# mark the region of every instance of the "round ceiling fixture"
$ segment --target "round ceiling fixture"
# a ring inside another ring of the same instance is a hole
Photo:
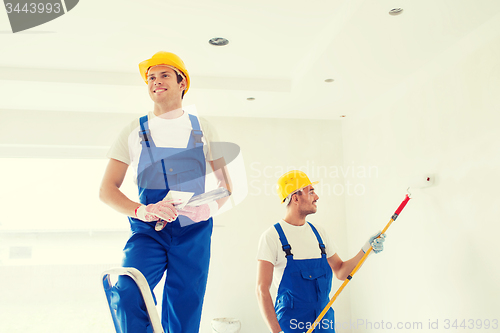
[[[249,101],[253,101],[256,99],[253,97],[248,97],[247,100]]]
[[[224,46],[228,44],[229,42],[229,40],[225,38],[220,37],[216,37],[209,40],[209,44],[213,45],[214,46]]]
[[[401,14],[403,10],[402,8],[394,8],[390,10],[389,13],[389,14],[394,16],[397,15]]]
[[[325,79],[324,81],[328,83],[334,82],[334,79],[328,78],[330,79]]]

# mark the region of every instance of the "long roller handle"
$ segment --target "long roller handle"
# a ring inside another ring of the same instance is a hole
[[[371,252],[373,247],[370,247],[346,279],[328,303],[315,321],[311,327],[306,333],[312,333],[317,326],[330,308],[338,296],[350,281],[354,275],[359,269],[366,259]],[[406,205],[411,198],[406,194],[405,198],[392,216],[391,219],[382,231],[381,234],[384,234],[390,226],[397,218]]]

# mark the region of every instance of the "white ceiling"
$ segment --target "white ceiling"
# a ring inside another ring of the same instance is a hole
[[[192,87],[185,99],[185,105],[194,104],[202,114],[214,116],[283,117],[292,118],[337,119],[342,115],[355,116],[365,111],[376,99],[419,73],[435,70],[449,61],[448,56],[470,51],[470,41],[500,34],[500,29],[485,29],[500,20],[500,1],[496,0],[426,0],[414,1],[392,0],[315,0],[311,1],[285,0],[264,1],[224,0],[161,1],[157,0],[84,0],[64,16],[32,29],[12,34],[6,12],[0,12],[0,110],[144,113],[151,109],[151,102],[137,70],[137,64],[160,50],[175,52],[184,60],[192,78]],[[207,41],[213,37],[224,37],[230,40],[229,46],[212,47]],[[388,11],[395,7],[405,9],[400,16],[389,16]],[[246,97],[255,97],[255,101],[247,101]],[[331,77],[335,82],[324,83]]]

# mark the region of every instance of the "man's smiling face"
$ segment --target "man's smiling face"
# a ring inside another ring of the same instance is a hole
[[[158,65],[149,69],[147,77],[148,79],[148,88],[150,97],[155,103],[159,103],[179,101],[182,99],[182,93],[186,86],[186,81],[184,78],[179,84],[177,81],[177,75],[174,69],[165,65]]]

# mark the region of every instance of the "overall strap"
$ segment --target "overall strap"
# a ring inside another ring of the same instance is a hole
[[[149,149],[150,145],[154,147],[154,143],[151,136],[148,123],[148,116],[146,115],[139,119],[140,121],[140,125],[141,131],[139,131],[139,136],[141,139],[141,143],[144,147],[144,143]]]
[[[203,133],[200,126],[199,121],[197,117],[191,114],[189,114],[189,116],[191,123],[192,128],[191,135],[189,140],[188,147],[203,147],[203,140],[202,142]]]
[[[287,254],[285,256],[288,260],[289,255],[292,259],[293,258],[293,254],[291,252],[291,247],[287,240],[287,239],[280,224],[278,223],[277,222],[274,226],[279,235],[279,236],[282,246],[283,251]]]
[[[318,241],[320,250],[321,250],[322,257],[326,257],[326,248],[319,233],[315,227],[310,223],[308,222]]]
[[[145,115],[139,119],[140,121],[140,126],[141,130],[139,132],[139,136],[141,139],[142,150],[146,149],[148,151],[151,161],[151,163],[154,163],[154,159],[150,148],[155,146],[154,142],[153,142],[148,123],[148,115]]]

